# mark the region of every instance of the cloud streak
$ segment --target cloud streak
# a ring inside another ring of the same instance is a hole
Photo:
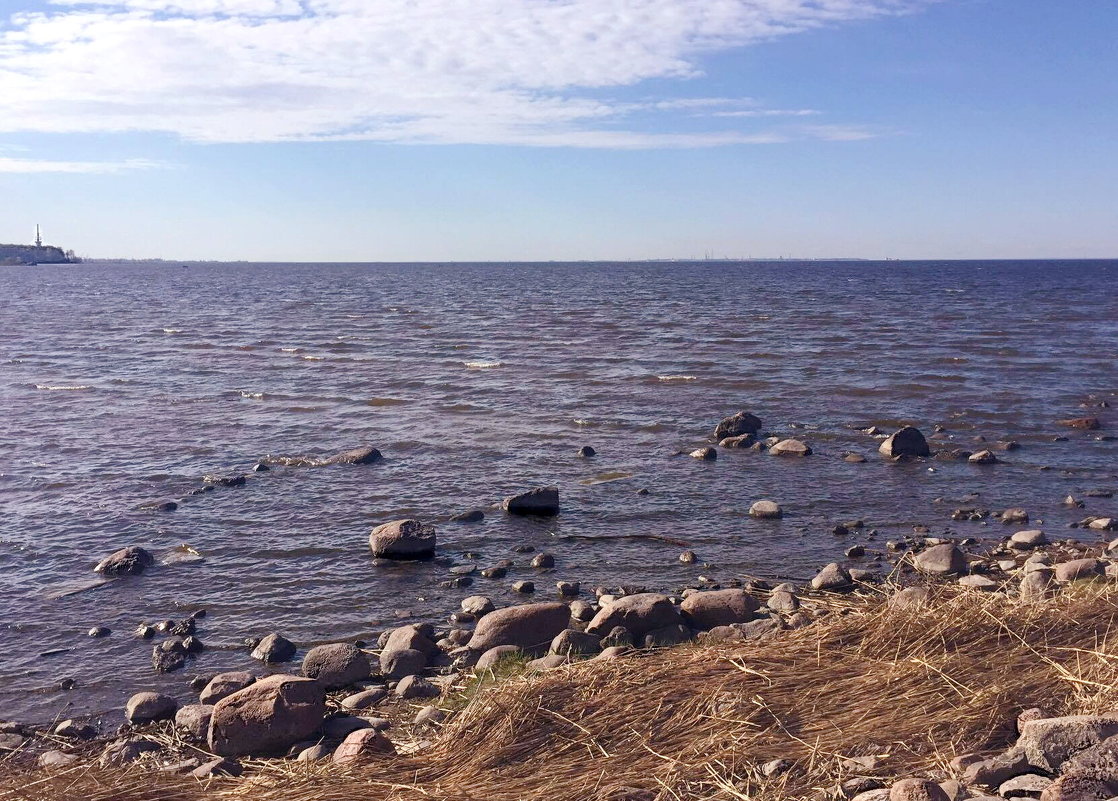
[[[813,115],[815,110],[763,109],[745,98],[661,99],[638,105],[601,98],[652,79],[686,81],[700,75],[703,55],[829,25],[912,11],[937,0],[422,0],[56,0],[48,13],[19,13],[0,23],[0,132],[162,132],[199,142],[263,142],[349,139],[418,144],[458,143],[620,148],[689,147],[765,143],[797,138],[843,139],[820,126],[777,131],[740,129],[752,120]],[[722,122],[705,133],[678,124],[697,115]],[[656,124],[634,121],[637,114],[657,116]]]
[[[113,162],[97,161],[70,161],[23,158],[12,158],[0,156],[0,172],[9,174],[18,173],[34,174],[53,173],[76,174],[109,174],[140,170],[164,168],[168,165],[156,161],[141,159],[131,159]]]

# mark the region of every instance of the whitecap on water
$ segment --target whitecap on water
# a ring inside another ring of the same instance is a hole
[[[295,353],[299,352],[303,349],[299,347],[282,347],[279,349],[283,352],[291,353]]]
[[[687,375],[660,375],[656,378],[662,382],[669,382],[690,381],[697,380],[697,376]]]
[[[240,396],[245,399],[262,400],[265,398],[265,394],[261,392],[240,391]]]
[[[502,367],[504,362],[498,361],[465,361],[463,363],[466,368],[471,369],[490,369]]]
[[[325,357],[319,356],[305,355],[300,358],[309,361],[323,361]]]
[[[39,390],[48,391],[82,391],[89,390],[92,388],[87,385],[59,385],[37,384],[34,387]]]
[[[165,334],[177,334],[182,333],[182,329],[172,328],[161,328],[162,332]]]

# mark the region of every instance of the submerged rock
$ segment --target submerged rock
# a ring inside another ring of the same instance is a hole
[[[482,510],[474,509],[454,515],[448,519],[450,522],[463,523],[474,523],[484,521],[485,515]]]
[[[780,456],[803,457],[812,455],[813,451],[808,445],[800,440],[794,439],[785,439],[778,442],[769,449],[769,454]]]
[[[294,657],[297,649],[293,643],[275,632],[262,638],[251,653],[252,658],[268,663],[279,663],[288,661]]]
[[[714,447],[706,446],[690,452],[688,455],[695,459],[703,461],[713,461],[717,459],[717,451]]]
[[[369,446],[365,446],[346,451],[333,456],[326,460],[326,464],[337,464],[360,465],[371,464],[382,460],[383,456],[377,448]]]
[[[781,507],[776,503],[770,500],[759,500],[752,504],[749,510],[749,515],[758,519],[778,519],[782,518],[783,512]]]

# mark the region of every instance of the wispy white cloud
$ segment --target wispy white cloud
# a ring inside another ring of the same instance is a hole
[[[910,11],[938,0],[421,0],[54,0],[50,12],[16,14],[0,24],[0,132],[165,132],[198,142],[257,142],[348,138],[401,143],[487,143],[587,147],[688,147],[769,142],[802,137],[839,138],[833,130],[670,133],[673,113],[719,116],[723,121],[806,116],[815,110],[763,109],[749,101],[719,98],[661,99],[638,105],[601,99],[611,91],[653,79],[687,80],[700,75],[702,55],[833,24]],[[637,110],[664,115],[652,134],[628,119]]]
[[[44,173],[91,174],[104,174],[147,169],[164,168],[168,165],[159,162],[140,159],[132,159],[114,162],[96,161],[67,161],[0,157],[0,173],[17,173],[40,174]]]

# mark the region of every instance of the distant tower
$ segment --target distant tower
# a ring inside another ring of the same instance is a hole
[[[42,242],[41,238],[39,225],[37,223],[36,228],[36,233],[35,246],[42,248]]]

